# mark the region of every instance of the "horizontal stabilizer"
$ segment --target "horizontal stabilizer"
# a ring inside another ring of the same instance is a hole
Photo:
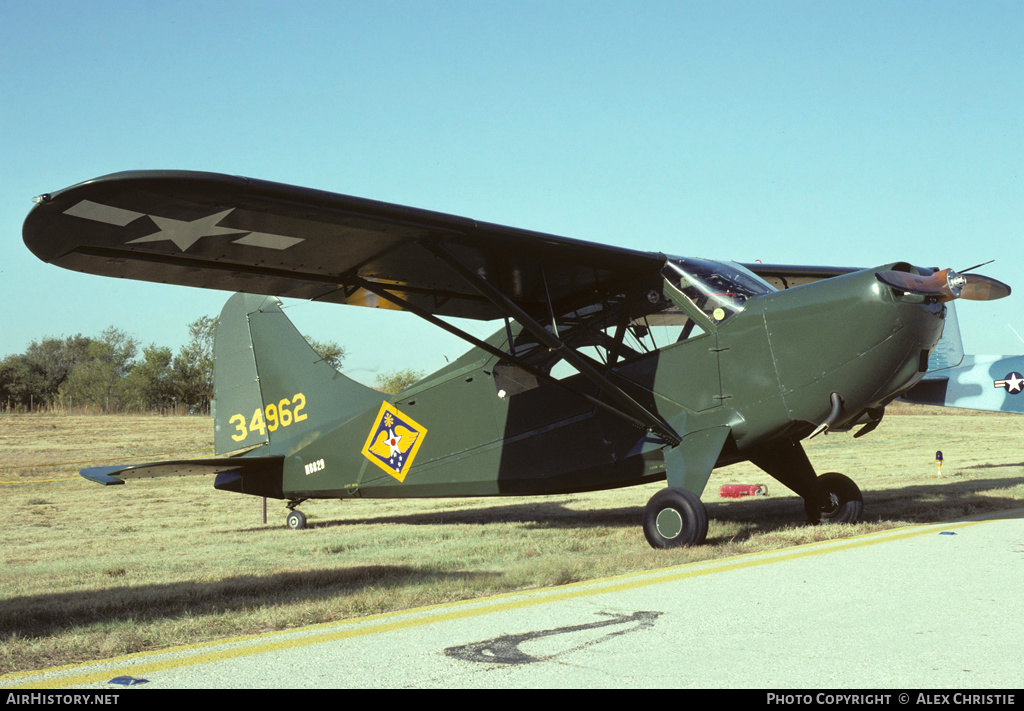
[[[966,355],[959,366],[948,368],[935,375],[930,373],[918,384],[902,395],[900,399],[917,404],[1024,414],[1024,355],[1010,356]]]
[[[237,457],[233,458],[180,460],[134,465],[93,467],[80,470],[80,475],[89,480],[106,485],[124,484],[126,479],[237,473],[241,476],[280,473],[283,467],[284,456],[263,456],[261,457]]]

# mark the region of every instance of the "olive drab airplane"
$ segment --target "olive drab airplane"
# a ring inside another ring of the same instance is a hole
[[[809,520],[857,521],[863,497],[854,482],[839,473],[816,474],[800,441],[824,430],[875,429],[886,405],[922,380],[952,299],[994,299],[1009,295],[1009,287],[988,277],[893,263],[867,270],[749,265],[623,249],[390,204],[263,181],[203,172],[121,172],[38,197],[24,225],[24,242],[40,259],[68,269],[100,275],[233,291],[219,318],[215,341],[215,448],[216,458],[82,470],[82,475],[108,485],[131,478],[212,473],[215,488],[287,501],[289,528],[306,526],[298,505],[310,498],[483,496],[549,494],[606,489],[666,480],[644,509],[642,526],[652,547],[700,544],[707,536],[708,517],[700,497],[714,468],[748,460],[803,497]],[[469,352],[393,397],[355,383],[320,359],[286,318],[276,296],[408,311],[470,343]],[[449,321],[449,317],[498,321],[493,336],[480,340]]]

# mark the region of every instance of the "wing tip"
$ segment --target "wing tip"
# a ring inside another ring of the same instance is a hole
[[[105,485],[123,485],[125,481],[112,475],[123,470],[127,467],[121,466],[106,466],[100,467],[85,468],[79,471],[80,476],[91,481]]]

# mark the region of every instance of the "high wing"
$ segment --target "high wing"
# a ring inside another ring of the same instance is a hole
[[[509,315],[466,281],[465,273],[473,273],[534,318],[565,312],[583,303],[591,303],[639,278],[655,278],[664,264],[665,254],[632,250],[492,224],[441,213],[250,178],[186,171],[130,171],[105,176],[37,197],[23,228],[24,243],[42,260],[72,270],[113,277],[373,307],[406,308],[433,315],[491,320]],[[744,265],[780,289],[852,272],[854,268],[758,264]]]
[[[114,277],[385,308],[416,308],[434,315],[492,320],[506,315],[456,272],[459,268],[476,274],[532,316],[564,311],[644,275],[658,275],[665,255],[601,245],[397,205],[252,179],[200,172],[150,171],[116,173],[38,197],[23,227],[24,242],[40,259],[72,270]],[[401,301],[381,297],[381,290]]]

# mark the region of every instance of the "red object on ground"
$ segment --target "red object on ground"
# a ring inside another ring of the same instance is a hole
[[[746,496],[767,495],[767,488],[765,485],[745,484],[728,484],[720,487],[720,496],[727,498],[741,498]]]

